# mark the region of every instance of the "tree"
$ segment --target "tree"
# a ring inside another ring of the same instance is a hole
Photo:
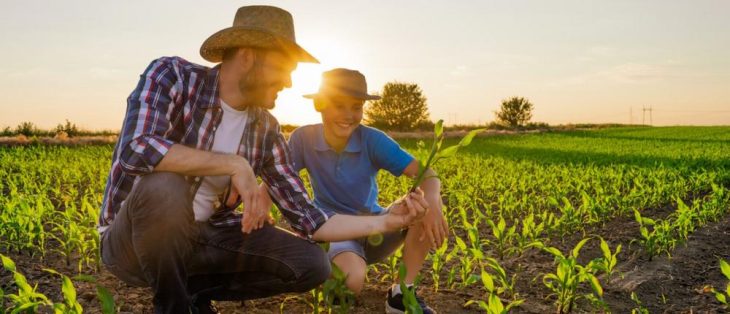
[[[376,128],[387,130],[408,131],[415,129],[415,128],[432,126],[427,109],[426,99],[423,95],[421,88],[416,84],[396,82],[389,82],[383,88],[380,100],[371,101],[370,105],[366,109],[365,115],[366,115],[365,123]]]
[[[527,99],[522,97],[511,97],[513,98],[506,99],[502,101],[500,110],[494,112],[499,123],[512,127],[524,126],[532,117],[533,104]]]

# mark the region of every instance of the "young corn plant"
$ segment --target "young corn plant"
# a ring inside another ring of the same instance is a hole
[[[78,275],[73,278],[74,280],[87,282],[96,284],[96,296],[100,303],[101,309],[102,314],[114,314],[118,312],[113,296],[109,290],[105,287],[98,283],[96,278],[90,275],[85,275],[81,274],[83,275]]]
[[[656,256],[662,253],[669,255],[670,250],[674,248],[677,243],[672,234],[673,229],[672,224],[669,220],[663,220],[658,222],[650,218],[642,217],[638,210],[634,209],[635,219],[640,225],[640,232],[641,238],[633,240],[629,243],[638,242],[644,247],[644,250],[647,254],[650,261]],[[653,227],[650,232],[648,227]]]
[[[635,292],[631,292],[631,299],[636,305],[636,307],[631,310],[631,314],[649,314],[649,312],[647,308],[643,306],[642,302],[639,299]]]
[[[551,290],[556,298],[557,314],[571,313],[579,299],[584,298],[594,303],[599,303],[603,295],[603,289],[595,274],[598,269],[593,261],[584,266],[579,264],[577,260],[581,249],[590,238],[585,238],[577,244],[568,256],[563,255],[557,248],[551,247],[546,247],[541,243],[536,244],[537,247],[555,256],[557,267],[555,273],[551,273],[544,275],[543,282],[546,287]],[[578,294],[578,289],[580,285],[588,282],[592,289],[592,293],[582,295]]]
[[[519,255],[523,254],[529,247],[536,242],[540,242],[542,239],[541,237],[544,231],[544,222],[538,223],[540,224],[535,223],[533,214],[529,214],[529,215],[522,219],[522,226],[520,232],[515,234],[516,244],[515,248],[517,249]]]
[[[406,310],[405,313],[418,314],[423,314],[423,310],[419,304],[416,298],[415,293],[416,287],[418,283],[420,278],[417,278],[415,283],[413,287],[409,288],[406,284],[404,280],[406,276],[407,271],[405,263],[401,263],[399,269],[400,287],[403,298],[403,304]]]
[[[494,236],[493,246],[496,251],[498,256],[501,261],[504,257],[509,255],[515,252],[516,248],[514,244],[516,241],[517,235],[515,231],[517,227],[514,225],[508,228],[505,221],[503,217],[500,217],[499,221],[495,224],[494,220],[488,219],[487,222],[491,227],[493,236]]]
[[[507,274],[505,269],[500,265],[496,259],[490,258],[486,258],[484,262],[494,273],[494,275],[489,274],[492,278],[496,277],[497,285],[494,285],[496,293],[501,296],[510,297],[514,297],[515,295],[516,274],[513,274],[510,278]],[[484,276],[484,271],[482,268],[482,276]],[[490,289],[490,293],[492,292]]]
[[[609,246],[607,242],[600,236],[600,248],[603,254],[602,258],[596,259],[596,266],[604,272],[606,275],[607,284],[611,282],[611,277],[613,274],[616,266],[618,262],[617,256],[621,251],[622,247],[620,243],[616,248],[614,252],[611,251]]]
[[[349,313],[355,302],[355,295],[346,285],[346,275],[336,264],[332,263],[332,269],[331,278],[324,282],[322,286],[322,292],[326,306],[330,309],[337,313]]]
[[[14,281],[18,291],[14,294],[5,295],[4,297],[10,300],[10,313],[27,313],[25,312],[36,313],[39,311],[39,307],[44,306],[53,306],[53,304],[44,294],[37,292],[37,285],[32,287],[28,283],[26,277],[17,271],[15,263],[9,258],[1,254],[0,255],[0,260],[4,268],[13,274]]]
[[[730,265],[726,261],[721,259],[719,263],[721,271],[728,280],[725,291],[718,291],[712,287],[712,291],[718,301],[728,307],[730,300]]]
[[[421,163],[419,171],[409,191],[414,191],[426,178],[426,171],[432,167],[439,160],[452,157],[456,155],[458,149],[468,146],[472,141],[476,134],[483,131],[485,129],[478,129],[470,131],[467,135],[462,138],[458,144],[446,148],[442,148],[444,138],[443,127],[443,120],[438,120],[434,127],[434,136],[431,150],[425,163]]]
[[[434,292],[438,292],[440,284],[440,274],[442,270],[444,265],[451,259],[446,253],[448,249],[448,241],[444,241],[442,245],[431,254],[431,259],[432,263],[431,265],[432,269],[431,276],[432,276]]]
[[[83,309],[80,303],[78,302],[77,297],[76,289],[75,289],[71,280],[68,276],[62,274],[52,269],[44,269],[46,272],[60,276],[62,280],[62,285],[61,289],[64,300],[63,303],[53,303],[54,312],[58,313],[69,314],[79,314],[83,313]]]

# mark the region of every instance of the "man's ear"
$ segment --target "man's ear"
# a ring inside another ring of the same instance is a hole
[[[246,72],[250,71],[253,67],[255,63],[256,54],[254,50],[251,48],[244,47],[239,49],[236,56],[240,61],[242,65],[243,70]]]

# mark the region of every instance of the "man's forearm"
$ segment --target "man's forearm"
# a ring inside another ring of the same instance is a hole
[[[172,172],[189,176],[208,176],[233,175],[242,162],[246,162],[245,158],[237,155],[217,153],[190,148],[180,144],[174,144],[153,171],[159,171]]]
[[[364,216],[342,215],[338,214],[333,216],[329,219],[313,234],[312,239],[316,241],[332,242],[350,240],[356,239],[378,233],[383,233],[387,232],[386,215],[370,216]]]

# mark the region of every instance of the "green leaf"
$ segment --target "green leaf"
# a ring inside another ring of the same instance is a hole
[[[487,272],[482,269],[481,272],[481,280],[483,284],[483,285],[490,293],[494,291],[494,282],[492,276]]]
[[[495,294],[490,294],[489,301],[489,307],[491,311],[489,312],[494,313],[503,313],[504,309],[504,306],[500,298]]]
[[[443,133],[443,122],[445,122],[441,119],[439,120],[438,120],[434,127],[434,132],[435,138],[441,137],[441,136]]]
[[[716,299],[720,302],[724,304],[727,304],[727,300],[725,295],[721,293],[717,293],[716,291],[715,295]]]
[[[596,277],[592,275],[589,274],[589,277],[591,286],[598,296],[601,297],[603,296],[603,289],[600,283]]]
[[[0,259],[2,262],[3,267],[7,270],[11,272],[15,272],[16,270],[16,266],[14,262],[9,258],[4,255],[0,254]]]
[[[580,251],[587,241],[588,241],[592,238],[585,238],[578,243],[572,251],[571,256],[578,258]]]
[[[459,146],[458,145],[454,145],[440,151],[437,156],[440,158],[447,158],[452,157],[455,155],[458,150]]]
[[[466,136],[462,138],[458,145],[460,147],[464,147],[470,145],[470,144],[475,136],[479,133],[485,130],[486,129],[477,129],[469,132]]]
[[[77,296],[76,291],[69,277],[62,275],[63,280],[62,287],[62,293],[64,297],[64,301],[65,300],[70,303],[77,303],[76,296]]]
[[[720,265],[721,271],[725,276],[726,278],[730,280],[730,265],[724,260],[720,260]]]

